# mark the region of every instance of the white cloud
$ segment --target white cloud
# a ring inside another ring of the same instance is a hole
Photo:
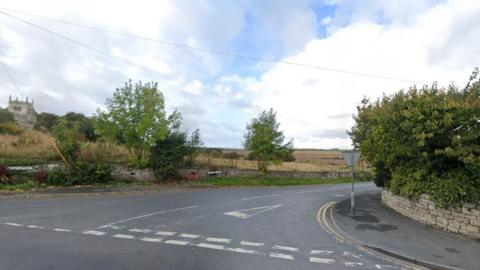
[[[480,59],[478,40],[474,42],[466,42],[480,34],[480,24],[470,21],[468,35],[453,35],[457,40],[450,40],[446,33],[460,29],[451,29],[468,14],[477,14],[480,10],[480,2],[465,1],[465,5],[458,5],[453,1],[438,6],[416,17],[413,23],[384,25],[368,22],[359,22],[337,30],[325,39],[316,39],[309,42],[304,51],[284,60],[289,61],[361,72],[428,82],[436,81],[445,86],[453,82],[460,86],[464,85],[473,67],[472,59]],[[266,108],[272,107],[278,111],[278,117],[287,137],[294,137],[296,147],[319,147],[324,148],[341,147],[346,148],[350,146],[350,140],[344,136],[324,136],[327,130],[348,130],[353,124],[352,118],[332,117],[338,115],[353,115],[356,111],[356,106],[365,95],[374,99],[385,93],[389,94],[401,89],[406,89],[412,84],[407,82],[370,78],[278,64],[263,75],[258,83],[252,87],[261,90],[261,96],[254,102],[259,108]],[[445,62],[440,59],[440,63],[431,60],[433,54],[441,58],[440,54],[448,59],[451,52],[447,49],[437,52],[431,48],[440,48],[453,42],[470,54],[455,53],[454,60]]]

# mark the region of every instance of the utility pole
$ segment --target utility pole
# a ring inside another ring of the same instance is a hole
[[[350,201],[351,199],[351,215],[355,215],[356,211],[355,210],[355,197],[354,178],[355,174],[354,170],[355,164],[358,160],[360,157],[360,152],[352,150],[348,150],[350,151],[342,151],[342,155],[347,164],[347,165],[351,167],[352,181],[351,196]]]

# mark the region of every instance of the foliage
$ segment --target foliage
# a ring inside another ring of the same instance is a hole
[[[60,151],[67,161],[72,161],[76,160],[79,154],[80,144],[83,139],[83,135],[79,132],[80,128],[80,123],[76,121],[68,121],[66,118],[62,117],[54,127],[53,132],[56,140],[56,144]]]
[[[195,150],[191,147],[191,143],[187,139],[187,133],[175,131],[170,133],[165,139],[158,140],[150,149],[151,153],[149,163],[150,167],[154,170],[158,177],[163,180],[178,176],[178,170],[184,163],[184,158],[192,153]]]
[[[10,174],[6,165],[0,164],[0,183],[8,183],[10,182],[9,178]]]
[[[64,118],[67,122],[71,122],[72,123],[76,126],[77,130],[77,132],[81,135],[83,140],[90,141],[92,142],[97,140],[97,136],[95,132],[94,124],[92,119],[80,113],[71,112],[67,112],[62,118]]]
[[[4,134],[17,135],[21,134],[24,130],[16,125],[14,122],[6,122],[4,123],[0,123],[0,134]]]
[[[57,122],[60,117],[57,115],[49,113],[44,112],[37,115],[37,120],[35,125],[34,128],[38,130],[51,132],[53,131],[53,127],[57,124]]]
[[[199,154],[201,150],[201,148],[203,144],[200,137],[200,133],[199,129],[196,129],[191,135],[189,140],[187,142],[187,146],[189,150],[187,156],[186,165],[189,166],[193,166],[194,164],[195,159]]]
[[[65,186],[74,185],[85,185],[97,183],[106,183],[111,180],[111,172],[112,168],[109,164],[97,162],[97,163],[78,161],[74,161],[64,168],[59,168],[49,171],[46,182],[51,185],[61,185]]]
[[[165,109],[164,98],[162,94],[157,88],[157,83],[151,83],[143,84],[141,81],[133,85],[131,79],[121,88],[117,88],[112,98],[106,100],[106,111],[98,110],[98,114],[95,123],[95,128],[99,135],[109,138],[112,140],[125,144],[130,151],[133,163],[138,166],[145,166],[148,160],[150,146],[158,140],[165,139],[168,134],[168,124],[175,125],[178,113],[174,112],[167,120]]]
[[[293,154],[293,141],[290,141],[284,144],[285,138],[282,131],[279,131],[279,124],[276,119],[276,113],[271,109],[268,111],[263,111],[258,118],[254,118],[247,126],[247,133],[245,136],[245,140],[244,144],[245,148],[249,150],[253,158],[257,161],[258,169],[265,173],[267,172],[268,166],[271,162],[279,163],[286,157]]]
[[[5,123],[14,122],[14,115],[6,109],[4,108],[0,108],[0,122],[1,124]]]
[[[48,172],[47,171],[42,169],[42,170],[35,172],[33,178],[36,183],[43,183],[47,180],[48,174]]]
[[[227,159],[238,160],[236,159],[241,159],[242,157],[243,156],[238,153],[239,152],[234,151],[232,152],[228,152],[223,154],[223,158]]]
[[[439,89],[436,84],[420,89],[412,88],[408,91],[401,91],[391,96],[385,96],[373,103],[364,99],[358,109],[358,114],[355,118],[355,124],[350,133],[355,146],[359,148],[367,162],[374,165],[375,173],[376,184],[391,189],[394,193],[409,197],[417,197],[422,193],[428,193],[437,204],[444,207],[455,206],[467,202],[480,204],[479,194],[480,186],[480,82],[477,78],[478,70],[473,73],[468,86],[461,90],[453,86],[446,89]]]

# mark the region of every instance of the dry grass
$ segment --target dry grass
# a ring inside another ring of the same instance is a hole
[[[349,170],[341,155],[341,151],[331,150],[309,150],[299,149],[294,151],[294,155],[296,160],[295,162],[285,162],[277,165],[273,164],[269,166],[269,170],[292,171],[312,172],[317,171],[347,171]],[[227,167],[245,169],[257,169],[257,165],[255,161],[246,160],[242,159],[236,160],[209,157],[208,155],[204,154],[197,157],[196,163],[200,165],[204,165],[212,167],[218,166],[219,167]],[[245,157],[249,153],[245,150],[225,150],[224,153],[232,152],[236,152]]]
[[[0,134],[0,158],[19,160],[41,160],[46,162],[53,161],[60,161],[60,158],[54,147],[55,139],[49,134],[34,130],[26,129],[19,135],[8,135]],[[80,154],[81,158],[87,160],[102,159],[114,163],[124,163],[128,162],[129,156],[128,150],[124,147],[109,143],[84,143],[81,145]]]

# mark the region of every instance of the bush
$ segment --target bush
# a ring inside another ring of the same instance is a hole
[[[0,134],[19,135],[23,132],[23,129],[17,126],[15,123],[11,122],[7,122],[5,123],[0,123]]]
[[[379,186],[388,188],[394,193],[405,197],[416,198],[423,193],[429,194],[435,203],[443,207],[454,207],[468,202],[480,205],[480,81],[476,79],[478,71],[476,70],[466,88],[460,90],[453,86],[446,89],[439,89],[436,84],[418,90],[414,87],[408,91],[401,91],[391,96],[384,96],[375,102],[371,102],[365,99],[358,108],[358,114],[355,118],[355,125],[351,130],[350,135],[356,147],[360,149],[365,160],[372,165],[375,173],[375,183]]]
[[[187,144],[187,137],[185,133],[181,132],[173,132],[168,135],[166,139],[157,141],[154,146],[151,147],[150,152],[149,166],[153,169],[158,177],[162,180],[166,180],[170,178],[178,177],[178,170],[184,163],[184,159],[191,151]]]
[[[85,185],[101,183],[108,183],[111,179],[111,173],[112,169],[110,165],[103,163],[90,163],[79,161],[75,161],[65,168],[52,170],[48,174],[47,183],[51,185],[61,185],[65,186],[74,185]]]
[[[35,182],[40,184],[45,182],[47,179],[48,175],[47,171],[42,169],[43,170],[38,171],[34,173],[34,177],[33,177]]]
[[[3,184],[10,183],[9,177],[10,175],[7,166],[0,164],[0,183],[5,183]]]

